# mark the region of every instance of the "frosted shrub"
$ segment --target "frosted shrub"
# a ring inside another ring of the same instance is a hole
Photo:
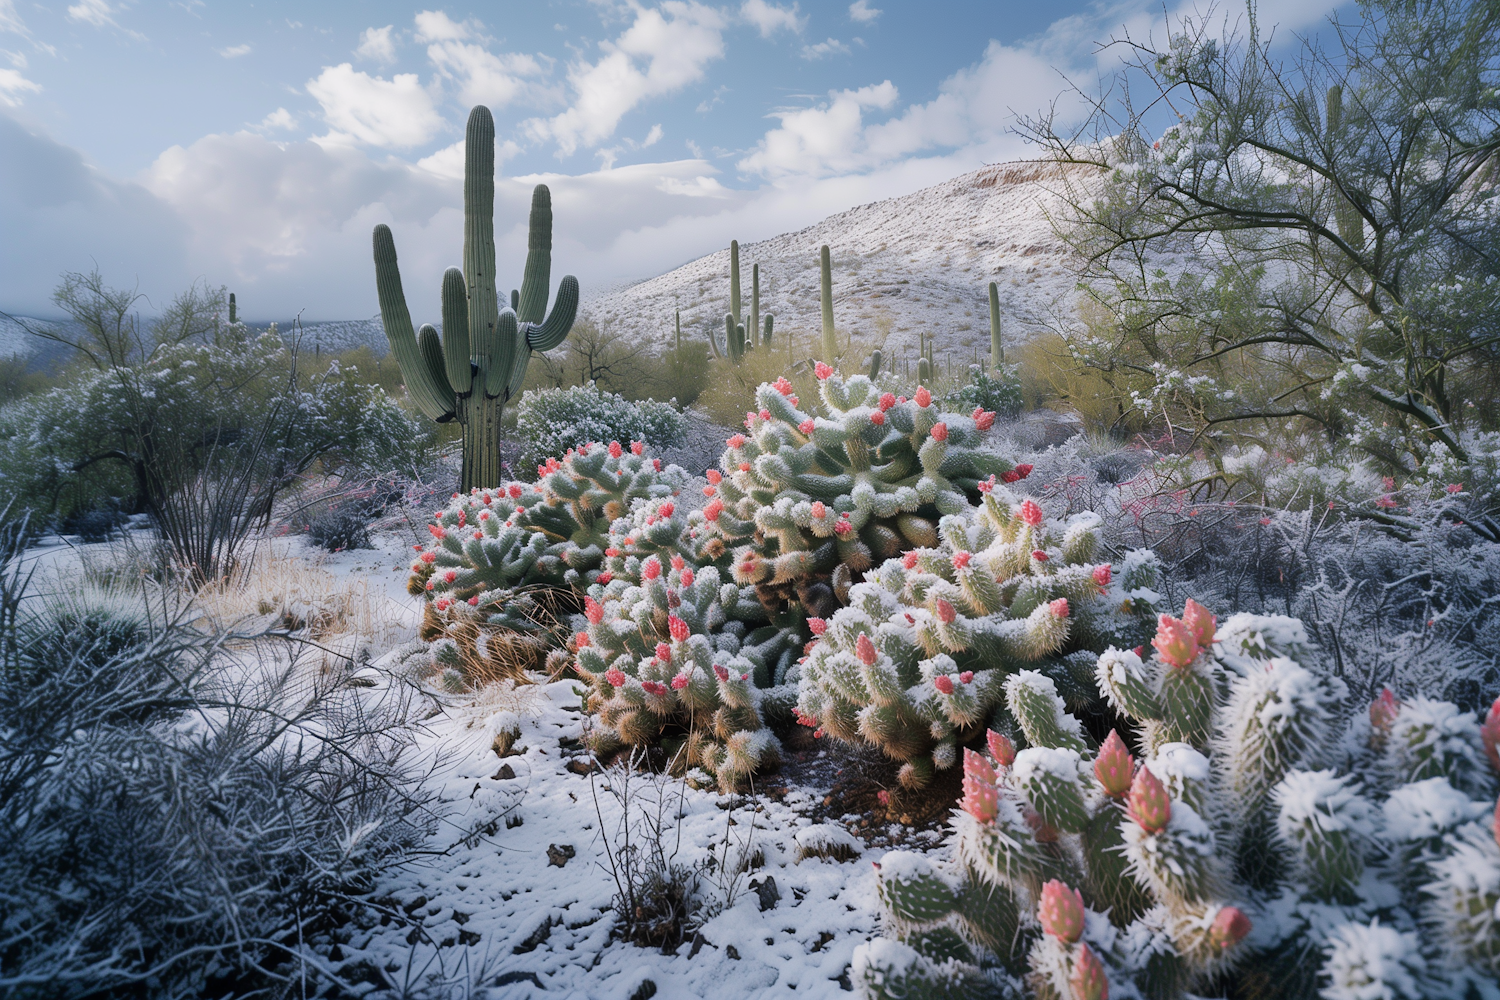
[[[520,469],[529,470],[550,457],[559,456],[592,442],[641,440],[654,449],[674,447],[684,442],[686,419],[672,406],[652,400],[634,404],[618,394],[603,391],[591,382],[576,387],[532,390],[523,394],[517,408],[517,435],[527,446],[519,460]]]
[[[1220,995],[1227,987],[1251,985],[1259,995],[1327,1000],[1481,996],[1500,976],[1500,818],[1496,808],[1500,698],[1481,722],[1449,703],[1384,693],[1366,710],[1327,669],[1299,621],[1273,616],[1236,615],[1220,627],[1208,611],[1190,600],[1180,619],[1161,616],[1151,657],[1112,648],[1097,658],[1096,683],[1128,726],[1098,743],[1065,715],[1063,702],[1038,675],[1017,674],[1004,693],[1029,745],[1018,752],[1005,736],[990,734],[990,756],[965,751],[964,797],[942,862],[898,852],[882,861],[879,876],[886,937],[856,951],[853,976],[868,997],[988,996],[998,989],[1062,1000]]]

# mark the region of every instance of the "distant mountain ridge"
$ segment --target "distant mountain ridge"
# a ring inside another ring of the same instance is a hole
[[[752,264],[761,265],[762,311],[776,314],[777,342],[790,333],[798,355],[812,354],[820,326],[818,250],[825,243],[831,248],[836,326],[842,338],[851,331],[865,349],[882,346],[888,362],[916,356],[919,333],[935,338],[938,359],[960,362],[989,350],[987,282],[997,281],[1005,339],[1013,343],[1044,327],[1050,312],[1071,310],[1076,281],[1067,249],[1055,234],[1050,216],[1061,209],[1062,168],[1054,164],[1022,161],[989,166],[910,194],[864,205],[833,215],[807,228],[740,247],[743,311],[748,313]],[[585,296],[584,309],[602,326],[666,346],[673,335],[673,309],[681,308],[684,336],[701,338],[708,326],[720,331],[729,305],[729,252],[726,248],[653,278]]]

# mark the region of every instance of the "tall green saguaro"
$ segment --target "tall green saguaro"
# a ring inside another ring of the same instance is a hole
[[[426,416],[441,423],[457,419],[463,427],[461,489],[497,486],[504,478],[500,451],[501,421],[505,404],[520,391],[532,351],[548,351],[562,342],[573,327],[579,299],[578,280],[569,274],[560,281],[552,312],[548,313],[552,218],[550,190],[539,184],[533,191],[527,256],[522,285],[503,309],[497,289],[494,235],[494,123],[489,109],[479,105],[470,112],[466,133],[465,206],[463,269],[450,267],[444,272],[441,291],[442,335],[427,323],[413,336],[411,319],[402,288],[393,236],[386,224],[377,225],[372,236],[378,296],[384,328],[412,400]]]
[[[837,359],[838,351],[834,321],[831,282],[831,263],[829,247],[824,244],[820,249],[821,306],[822,314],[821,349],[824,362],[832,366]]]
[[[730,248],[730,277],[731,281],[730,296],[730,312],[733,316],[736,324],[741,323],[742,303],[739,252],[739,246],[737,240],[732,240]]]
[[[997,283],[992,281],[988,284],[991,348],[990,365],[991,369],[998,370],[1004,363],[1003,348]]]

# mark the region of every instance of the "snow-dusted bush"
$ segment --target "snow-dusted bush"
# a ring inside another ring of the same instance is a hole
[[[950,409],[966,412],[975,408],[990,411],[1007,418],[1013,418],[1021,412],[1025,404],[1018,365],[1005,365],[997,371],[978,365],[970,365],[968,371],[968,381],[946,396],[944,402]]]
[[[1205,609],[1189,601],[1181,620],[1162,616],[1151,660],[1113,648],[1098,658],[1096,680],[1115,710],[1128,721],[1139,760],[1115,731],[1100,746],[1069,717],[1048,680],[1030,672],[1018,675],[1005,693],[1029,745],[1019,752],[1000,734],[991,735],[991,758],[966,753],[963,810],[955,813],[950,857],[943,863],[899,852],[882,862],[880,884],[889,938],[856,952],[854,977],[870,997],[983,995],[998,985],[1061,1000],[1212,995],[1232,984],[1252,982],[1266,995],[1289,998],[1458,997],[1482,995],[1500,975],[1500,815],[1496,811],[1500,698],[1483,724],[1449,703],[1417,697],[1403,704],[1387,693],[1365,712],[1328,668],[1296,619],[1238,614],[1220,626]]]
[[[602,391],[592,382],[582,386],[533,390],[523,393],[517,409],[517,430],[526,447],[518,461],[520,469],[529,471],[547,460],[594,442],[639,440],[656,449],[681,445],[686,431],[685,418],[671,405],[653,400],[634,403],[617,394]]]
[[[1005,488],[986,485],[981,507],[941,518],[936,546],[910,549],[903,557],[889,560],[849,590],[849,606],[811,624],[821,637],[798,670],[800,721],[840,740],[872,743],[901,765],[900,780],[908,789],[926,786],[935,771],[956,765],[963,745],[979,738],[986,727],[1007,730],[1003,694],[1009,678],[1021,670],[1042,671],[1076,708],[1098,701],[1091,675],[1094,658],[1110,644],[1132,646],[1146,639],[1155,610],[1155,563],[1148,551],[1131,552],[1119,569],[1099,561],[1098,517],[1078,514],[1066,522],[1048,519],[1042,507],[1030,500],[1019,502]]]
[[[406,762],[405,699],[349,683],[347,671],[313,672],[266,647],[260,659],[241,641],[232,655],[215,636],[198,633],[159,599],[142,600],[138,578],[130,590],[100,595],[80,585],[61,604],[25,590],[25,571],[15,568],[26,537],[12,526],[0,536],[0,616],[0,926],[0,994],[57,997],[116,995],[199,996],[274,991],[301,972],[316,980],[321,963],[317,944],[378,875],[425,836],[430,815],[417,770]]]

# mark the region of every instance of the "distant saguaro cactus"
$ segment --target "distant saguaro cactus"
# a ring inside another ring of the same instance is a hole
[[[820,273],[822,324],[821,343],[821,352],[825,363],[833,365],[837,359],[838,351],[833,313],[831,282],[831,265],[829,247],[824,244],[820,249]]]
[[[441,423],[457,418],[463,427],[461,490],[494,486],[503,480],[499,430],[504,406],[520,389],[532,351],[547,351],[562,343],[573,326],[579,299],[578,280],[569,274],[561,280],[553,310],[548,314],[552,219],[550,190],[538,184],[533,193],[527,258],[521,290],[512,292],[510,308],[501,308],[496,286],[493,223],[494,187],[494,123],[489,109],[477,105],[470,113],[466,131],[464,268],[448,268],[442,282],[443,337],[428,323],[415,336],[401,284],[393,236],[385,224],[374,227],[373,246],[378,295],[384,328],[411,397],[423,414]]]
[[[996,283],[992,281],[988,287],[991,347],[990,366],[991,370],[998,370],[1004,363],[1003,345],[1001,337],[1001,328],[999,310],[998,288]]]
[[[725,343],[721,348],[716,334],[710,326],[708,333],[710,344],[716,357],[727,358],[738,365],[747,349],[771,345],[774,317],[770,314],[765,315],[763,329],[760,314],[760,285],[758,264],[753,265],[751,301],[748,325],[742,314],[742,288],[738,240],[732,240],[730,247],[730,309],[725,318]]]

